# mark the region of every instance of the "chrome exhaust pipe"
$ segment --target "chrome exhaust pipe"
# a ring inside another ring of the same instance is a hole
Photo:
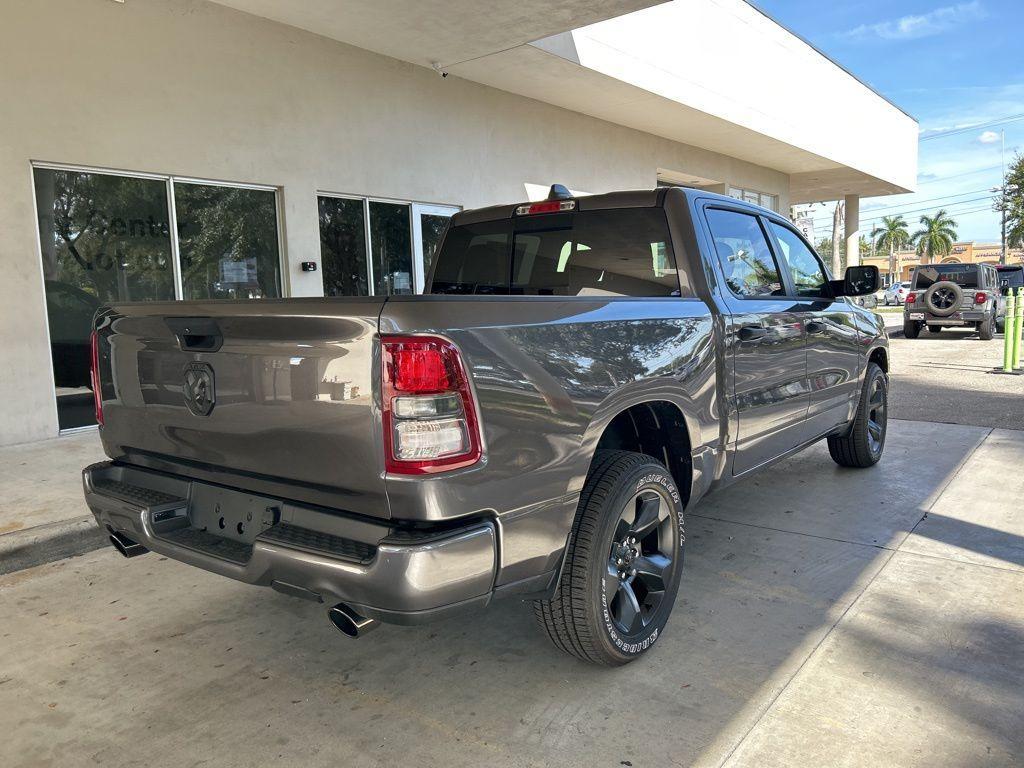
[[[112,530],[109,537],[111,543],[117,551],[125,557],[130,558],[145,554],[150,551],[142,545],[133,541],[122,534]]]
[[[375,629],[380,624],[377,620],[365,617],[359,614],[349,606],[343,603],[339,603],[329,610],[328,617],[332,624],[345,635],[354,639]]]

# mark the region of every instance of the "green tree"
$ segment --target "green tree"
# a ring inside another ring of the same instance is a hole
[[[917,254],[932,262],[937,257],[945,256],[949,254],[956,239],[956,222],[943,209],[936,212],[934,216],[920,216],[920,223],[923,227],[912,234],[910,241],[915,247]]]
[[[1017,153],[1006,172],[1003,189],[995,199],[995,211],[1006,214],[1006,248],[1024,247],[1024,156]]]
[[[890,283],[896,279],[895,275],[898,270],[896,262],[896,251],[905,248],[910,240],[910,234],[907,227],[907,223],[901,215],[883,217],[881,226],[875,228],[872,232],[872,238],[877,238],[878,247],[889,250],[888,272]]]

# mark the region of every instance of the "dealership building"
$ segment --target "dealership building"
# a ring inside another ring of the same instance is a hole
[[[5,183],[0,202],[0,318],[4,327],[0,387],[0,445],[49,438],[93,424],[88,377],[88,330],[94,309],[108,302],[247,299],[274,297],[373,295],[419,292],[447,218],[462,208],[541,198],[555,181],[579,194],[680,184],[740,197],[785,213],[796,203],[845,199],[850,253],[857,251],[859,198],[915,189],[918,123],[839,65],[744,0],[582,0],[497,2],[493,0],[50,0],[4,3],[0,28],[0,176]]]

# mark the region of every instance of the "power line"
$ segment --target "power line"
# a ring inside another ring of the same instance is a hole
[[[951,209],[957,206],[979,202],[982,200],[992,200],[991,194],[986,196],[953,202],[937,206],[933,205],[927,206],[920,208],[899,212],[899,215],[906,215],[941,209]],[[867,222],[878,221],[891,213],[877,216],[863,217],[860,218],[861,225]],[[816,225],[819,223],[831,223],[833,219],[829,216],[815,219],[812,219],[812,223]]]
[[[1024,120],[1024,113],[1013,115],[967,126],[940,131],[918,138],[921,142],[944,137],[957,135],[973,131],[981,128],[985,128],[1017,121]]]
[[[904,203],[866,209],[861,210],[864,213],[872,213],[925,203],[961,197],[972,194],[977,194],[991,191],[989,188],[975,190],[937,197],[929,199],[908,201]]]
[[[903,203],[895,204],[880,207],[864,208],[861,213],[870,213],[884,211],[918,205],[924,203],[949,200],[967,195],[993,191],[987,187],[985,188],[920,200],[909,200]],[[831,220],[831,215],[815,217],[815,221]],[[811,213],[810,209],[805,213]]]

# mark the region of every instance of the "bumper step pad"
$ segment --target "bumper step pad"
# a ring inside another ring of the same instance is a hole
[[[308,551],[322,553],[335,558],[350,560],[361,563],[369,562],[374,556],[377,549],[373,545],[325,533],[314,531],[285,523],[280,523],[260,533],[258,540],[260,540]]]

